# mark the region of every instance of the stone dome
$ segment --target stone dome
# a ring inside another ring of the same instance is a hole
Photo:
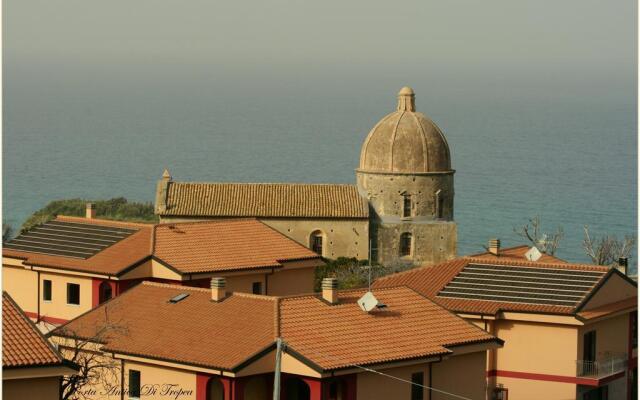
[[[423,114],[415,111],[415,95],[412,89],[408,87],[403,87],[398,94],[398,105],[396,111],[387,115],[376,124],[366,138],[362,147],[359,167],[359,171],[368,172],[397,173],[426,173],[451,171],[450,151],[446,140],[443,134],[436,124]]]

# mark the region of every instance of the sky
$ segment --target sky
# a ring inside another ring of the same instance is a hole
[[[574,87],[600,85],[598,77],[608,76],[607,88],[622,88],[635,80],[637,2],[630,0],[599,1],[589,0],[488,1],[460,0],[436,1],[290,1],[286,0],[237,2],[142,0],[133,1],[47,0],[5,0],[3,6],[4,66],[7,74],[18,73],[37,81],[42,78],[42,65],[47,67],[47,76],[61,79],[86,80],[88,89],[119,83],[140,88],[165,81],[169,87],[177,74],[195,86],[200,82],[208,82],[222,88],[243,91],[269,90],[276,87],[282,90],[361,90],[365,96],[373,80],[380,86],[398,87],[418,76],[431,76],[451,90],[479,90],[507,84],[511,89],[540,90],[560,84]]]

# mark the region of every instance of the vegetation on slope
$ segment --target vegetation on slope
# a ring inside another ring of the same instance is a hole
[[[107,200],[99,200],[69,199],[52,201],[43,208],[37,211],[28,218],[21,227],[21,233],[35,226],[46,222],[54,218],[58,215],[75,216],[85,216],[86,210],[86,204],[90,202],[94,203],[96,207],[96,216],[99,218],[122,221],[141,222],[157,222],[158,218],[154,213],[154,208],[152,203],[148,202],[130,202],[126,199],[121,197]]]

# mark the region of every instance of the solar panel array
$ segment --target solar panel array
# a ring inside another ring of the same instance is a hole
[[[546,268],[469,264],[451,281],[438,293],[439,297],[521,303],[562,306],[576,306],[605,273],[600,271],[589,271]]]
[[[86,259],[109,247],[136,232],[138,230],[90,224],[55,221],[50,221],[35,227],[4,244],[5,248],[35,253],[68,257],[73,258]]]

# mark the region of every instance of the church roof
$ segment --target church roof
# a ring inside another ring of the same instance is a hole
[[[368,208],[366,200],[360,196],[355,185],[333,184],[264,183],[189,183],[164,180],[159,184],[160,190],[155,211],[161,216],[210,217],[266,217],[299,218],[368,218]]]
[[[373,127],[362,146],[359,169],[364,172],[393,173],[420,173],[451,172],[450,151],[445,137],[436,124],[423,114],[415,111],[415,96],[413,90],[405,86],[398,94],[398,103],[397,110],[385,116]]]

